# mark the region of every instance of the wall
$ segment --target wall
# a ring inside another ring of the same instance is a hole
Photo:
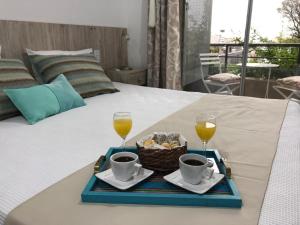
[[[124,27],[128,28],[130,39],[128,45],[129,65],[135,67],[146,67],[146,29],[147,11],[146,0],[91,0],[87,1],[79,0],[22,0],[0,0],[0,19],[13,20],[59,23],[86,25],[108,26],[115,27]]]
[[[148,11],[148,0],[123,0],[125,5],[123,12],[127,12],[127,25],[128,31],[130,35],[130,39],[128,43],[128,49],[130,53],[128,59],[131,66],[136,67],[142,67],[146,68],[147,62],[147,33]]]

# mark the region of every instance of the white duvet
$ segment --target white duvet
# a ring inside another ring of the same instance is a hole
[[[7,214],[20,204],[70,174],[92,162],[100,155],[105,153],[109,147],[121,143],[120,139],[114,131],[112,125],[112,116],[115,111],[131,111],[133,118],[133,128],[128,138],[132,137],[165,117],[202,97],[202,93],[183,92],[161,89],[151,88],[115,83],[116,87],[121,90],[119,93],[109,94],[86,99],[87,106],[69,111],[44,120],[32,126],[28,125],[22,117],[17,117],[0,122],[0,225],[2,225]],[[268,188],[259,224],[299,224],[299,187],[300,173],[299,169],[300,159],[299,155],[300,127],[300,107],[295,103],[290,103],[281,134],[278,150],[276,155]],[[283,183],[280,176],[285,167],[293,171],[285,178]],[[292,194],[287,198],[277,198],[278,192]],[[290,151],[292,154],[282,154]],[[279,208],[279,204],[281,214],[278,214]],[[294,157],[297,153],[299,158]]]

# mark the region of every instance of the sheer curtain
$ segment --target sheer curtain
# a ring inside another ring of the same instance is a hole
[[[182,27],[181,18],[181,8],[183,4],[181,0],[149,0],[148,47],[148,84],[149,86],[181,90],[181,37],[181,31]]]

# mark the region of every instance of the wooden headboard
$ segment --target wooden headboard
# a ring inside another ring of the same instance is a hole
[[[0,20],[0,44],[2,47],[2,58],[15,58],[22,59],[28,66],[28,60],[25,54],[25,48],[29,48],[35,50],[78,50],[87,48],[100,49],[101,61],[101,65],[106,69],[120,67],[128,65],[127,50],[127,28],[100,27],[96,26],[73,25],[32,22],[14,21]]]

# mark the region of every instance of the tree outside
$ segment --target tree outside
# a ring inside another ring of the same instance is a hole
[[[281,9],[280,7],[278,10],[278,12],[282,14],[283,18],[284,17],[290,22],[289,29],[292,33],[292,37],[297,38],[295,39],[300,39],[300,1],[298,0],[284,0],[282,3]]]

